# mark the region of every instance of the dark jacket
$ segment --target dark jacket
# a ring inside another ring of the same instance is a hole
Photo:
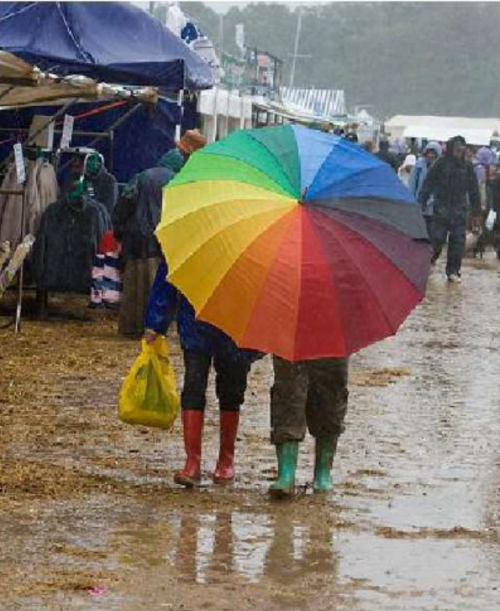
[[[36,285],[40,288],[48,290],[79,292],[86,292],[90,290],[93,259],[97,252],[99,242],[104,232],[111,229],[111,220],[106,208],[100,203],[85,194],[79,203],[70,203],[65,197],[49,206],[43,214],[33,250],[33,272]]]
[[[236,360],[243,359],[250,363],[259,358],[260,354],[253,351],[239,349],[230,337],[212,325],[196,319],[194,308],[184,296],[171,284],[167,281],[168,267],[164,259],[159,267],[149,298],[148,310],[146,316],[145,327],[165,335],[171,323],[176,318],[182,349],[201,352],[212,355],[225,356]]]
[[[479,213],[481,209],[478,183],[472,164],[466,160],[454,158],[452,154],[454,141],[448,142],[447,153],[437,160],[428,173],[418,196],[419,203],[424,204],[430,197],[434,195],[434,218],[448,219],[461,218],[467,218],[470,204],[470,211],[475,215]]]
[[[112,215],[118,199],[118,184],[116,178],[103,167],[102,166],[96,177],[86,179],[90,184],[93,190],[93,197],[98,201],[105,206],[109,214]]]
[[[161,249],[154,234],[161,217],[163,187],[173,178],[174,174],[171,170],[165,167],[159,167],[147,170],[141,173],[129,184],[120,198],[113,214],[113,226],[117,239],[122,242],[122,254],[124,262],[133,259],[144,259],[161,256]]]
[[[391,166],[396,173],[401,165],[401,163],[397,155],[393,153],[389,150],[388,144],[381,142],[380,144],[380,148],[379,152],[374,155],[378,158]]]

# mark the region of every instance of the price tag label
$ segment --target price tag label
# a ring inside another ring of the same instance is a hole
[[[70,115],[65,115],[61,140],[60,147],[61,149],[65,149],[69,148],[71,142],[73,131],[74,121],[74,117]]]
[[[26,179],[26,172],[24,159],[22,145],[21,143],[18,143],[13,146],[14,151],[15,163],[16,167],[17,179],[17,184],[23,184]]]

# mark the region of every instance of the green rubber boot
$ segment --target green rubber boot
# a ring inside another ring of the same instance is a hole
[[[327,492],[333,489],[333,484],[331,476],[331,472],[336,451],[337,442],[326,441],[322,440],[316,440],[315,453],[315,463],[313,488],[314,492]]]
[[[269,494],[274,498],[288,498],[294,495],[295,483],[295,476],[298,457],[299,441],[289,441],[276,445],[276,451],[278,462],[278,480],[269,487]]]

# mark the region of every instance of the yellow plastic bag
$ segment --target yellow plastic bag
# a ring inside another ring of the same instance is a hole
[[[171,429],[179,412],[179,398],[176,388],[175,375],[168,356],[168,346],[167,339],[163,336],[159,336],[153,343],[149,344],[142,340],[142,352],[134,363],[122,386],[119,399],[119,417],[123,422],[167,429]]]

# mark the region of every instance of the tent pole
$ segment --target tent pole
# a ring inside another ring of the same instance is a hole
[[[184,89],[180,89],[178,93],[177,103],[178,111],[178,122],[176,126],[175,133],[175,141],[180,141],[182,129],[183,111],[184,93]]]
[[[24,271],[24,259],[19,270],[17,303],[15,321],[15,334],[18,334],[21,330],[22,303],[23,297]],[[26,200],[26,189],[23,185],[22,199],[21,222],[21,243],[24,241],[25,235]]]
[[[91,143],[87,145],[89,148],[94,146],[98,142],[104,138],[108,136],[109,132],[116,130],[120,125],[124,122],[138,110],[142,105],[141,103],[137,103],[136,105],[121,117],[116,120],[108,129],[108,130],[95,138]]]
[[[106,132],[103,132],[99,135],[86,146],[86,148],[91,148],[101,140],[110,137],[110,133],[115,131],[116,129],[142,106],[141,102],[136,104],[136,105],[121,117],[116,120],[108,129]],[[70,162],[68,162],[58,170],[61,171],[67,168]]]

